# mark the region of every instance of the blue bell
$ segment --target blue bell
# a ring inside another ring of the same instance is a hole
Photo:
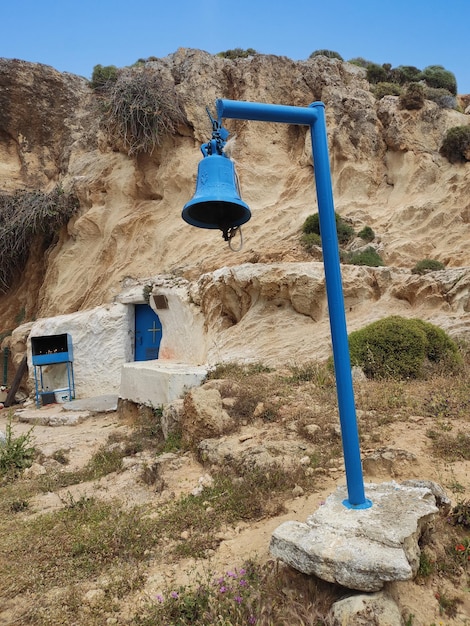
[[[220,127],[210,142],[200,147],[205,157],[199,162],[195,194],[191,200],[183,206],[182,219],[193,226],[201,228],[222,230],[224,239],[228,241],[233,235],[233,230],[245,223],[252,217],[248,205],[241,200],[237,175],[232,160],[223,153],[223,142],[218,135]]]

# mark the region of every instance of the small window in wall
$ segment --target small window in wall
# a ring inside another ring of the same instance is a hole
[[[154,302],[156,310],[168,309],[168,301],[166,296],[162,294],[155,294],[157,295],[153,295]]]

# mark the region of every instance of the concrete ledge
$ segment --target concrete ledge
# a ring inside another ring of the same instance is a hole
[[[169,404],[183,395],[192,387],[200,386],[207,376],[208,371],[207,367],[167,361],[153,360],[127,363],[123,365],[121,375],[120,398],[149,406],[157,406]]]

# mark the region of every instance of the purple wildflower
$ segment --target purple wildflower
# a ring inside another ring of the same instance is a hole
[[[177,599],[179,596],[178,592],[174,591],[172,591],[170,595],[171,595],[172,598]]]
[[[249,584],[248,583],[245,579],[240,579],[239,581],[239,585],[243,587],[245,587]]]
[[[238,604],[242,603],[243,598],[240,596],[235,596],[234,599]]]
[[[161,594],[157,594],[156,596],[156,600],[160,603],[163,603],[164,602],[164,598]]]

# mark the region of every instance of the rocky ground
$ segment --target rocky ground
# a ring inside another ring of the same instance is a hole
[[[65,502],[92,496],[104,500],[118,500],[125,509],[138,505],[148,505],[155,510],[183,494],[194,493],[209,481],[212,469],[229,455],[233,459],[245,460],[249,457],[266,460],[267,450],[278,456],[284,454],[283,462],[288,463],[296,455],[309,455],[315,446],[299,435],[302,407],[299,399],[302,394],[297,390],[297,399],[280,409],[281,420],[269,422],[256,417],[232,433],[208,440],[204,457],[210,461],[203,464],[193,452],[180,450],[163,455],[157,481],[142,481],[142,471],[155,457],[155,453],[143,451],[123,459],[122,469],[95,480],[36,495],[23,516],[36,516],[62,508]],[[359,424],[369,424],[362,437],[362,454],[365,482],[401,481],[412,478],[431,480],[442,485],[454,504],[470,492],[470,462],[465,460],[449,462],[430,453],[429,429],[436,428],[436,418],[418,413],[396,421],[382,418],[378,412],[358,410]],[[13,425],[15,435],[29,432],[33,427],[34,446],[41,452],[39,461],[26,471],[26,476],[32,478],[47,472],[55,462],[52,457],[60,450],[68,457],[67,471],[83,468],[97,450],[113,437],[128,435],[134,427],[129,412],[121,410],[104,413],[83,413],[74,425],[59,423],[65,414],[60,404],[34,410],[16,410]],[[266,562],[270,557],[269,544],[272,533],[283,522],[289,520],[305,521],[338,486],[345,481],[341,454],[311,472],[312,488],[295,486],[286,497],[282,513],[250,523],[245,521],[219,529],[218,548],[210,551],[207,561],[214,570],[222,572],[241,566],[246,559],[254,557]],[[470,601],[467,572],[459,585],[440,576],[424,580],[394,583],[389,588],[406,616],[413,615],[412,626],[429,626],[433,624],[470,624]],[[185,583],[192,572],[204,562],[191,558],[168,563],[159,556],[147,569],[145,587],[134,594],[130,603],[134,607],[149,597],[154,597],[165,586]],[[17,624],[16,617],[28,597],[6,600],[0,613],[0,624]],[[453,618],[443,614],[438,598],[444,591],[462,599]],[[324,428],[329,430],[332,446],[341,441],[335,414],[324,415]],[[465,432],[468,427],[468,415],[451,421],[453,432]],[[0,430],[5,431],[10,412],[5,409],[0,412]],[[437,530],[433,539],[434,545],[445,542]],[[303,405],[303,411],[312,410],[311,398],[310,405]],[[263,407],[258,406],[258,414],[262,413]],[[127,612],[123,606],[121,616]],[[304,403],[309,401],[304,393]]]

